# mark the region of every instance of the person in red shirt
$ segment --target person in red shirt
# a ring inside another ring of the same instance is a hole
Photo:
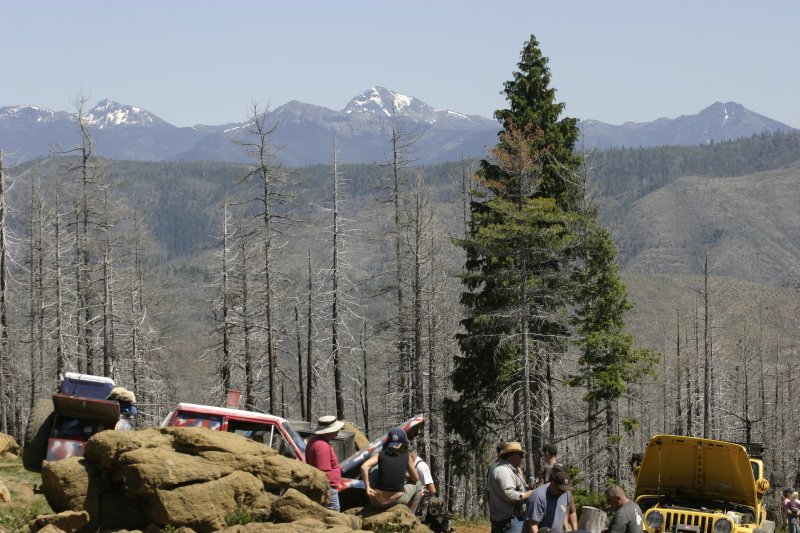
[[[337,488],[341,478],[341,473],[337,457],[330,441],[336,437],[340,429],[345,425],[337,419],[334,415],[320,417],[314,430],[314,434],[308,441],[306,448],[306,463],[324,472],[330,484],[329,497],[324,506],[331,510],[340,511],[340,507]]]

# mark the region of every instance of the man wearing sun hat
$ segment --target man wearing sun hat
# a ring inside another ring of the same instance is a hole
[[[318,424],[314,430],[314,434],[308,441],[306,448],[306,462],[325,473],[330,486],[328,500],[324,506],[335,511],[340,511],[339,501],[337,488],[341,478],[341,473],[337,457],[330,441],[334,439],[344,424],[334,416],[329,415],[318,418]]]
[[[518,533],[522,531],[524,516],[524,503],[533,491],[527,489],[525,481],[519,473],[519,467],[522,461],[524,453],[520,443],[511,441],[505,444],[500,451],[497,464],[488,474],[488,504],[492,533]]]

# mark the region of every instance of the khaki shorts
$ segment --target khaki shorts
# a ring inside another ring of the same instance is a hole
[[[417,493],[419,488],[419,484],[405,484],[403,492],[389,492],[378,489],[376,489],[377,497],[370,497],[370,502],[373,507],[380,508],[387,508],[397,504],[402,504],[409,505]]]

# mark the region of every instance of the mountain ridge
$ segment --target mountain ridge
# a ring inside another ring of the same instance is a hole
[[[417,98],[376,86],[355,95],[340,111],[295,100],[268,111],[267,122],[280,125],[271,140],[281,148],[277,157],[284,165],[295,166],[325,163],[329,160],[334,137],[343,162],[365,163],[383,160],[388,145],[393,112],[398,114],[404,132],[421,136],[415,144],[414,162],[420,164],[433,164],[465,158],[483,158],[496,142],[500,124],[496,120],[446,109],[438,109]],[[143,108],[105,98],[83,115],[94,134],[97,153],[106,158],[160,161],[191,161],[204,160],[245,162],[249,159],[243,148],[230,141],[231,134],[247,126],[247,121],[213,125],[175,126]],[[716,102],[698,113],[670,119],[662,117],[650,122],[627,122],[617,126],[590,119],[578,122],[581,133],[579,149],[590,150],[620,147],[646,147],[668,145],[692,145],[731,140],[764,132],[795,131],[790,126],[753,112],[735,102]],[[79,137],[75,123],[77,114],[27,105],[0,107],[0,145],[12,165],[51,154],[53,146],[71,146],[78,143]]]

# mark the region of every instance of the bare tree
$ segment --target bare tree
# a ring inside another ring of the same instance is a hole
[[[15,433],[16,429],[13,423],[14,418],[9,407],[15,402],[15,396],[9,388],[10,364],[12,360],[10,352],[8,310],[8,266],[9,250],[7,236],[6,179],[2,151],[0,151],[0,329],[0,430],[4,433]]]
[[[234,141],[244,147],[254,162],[250,170],[240,181],[246,181],[252,179],[258,180],[261,190],[258,200],[261,207],[261,235],[263,243],[263,258],[262,273],[264,277],[263,297],[265,342],[268,368],[268,393],[269,397],[268,412],[275,412],[277,395],[276,380],[278,372],[275,344],[275,304],[274,300],[275,280],[275,269],[273,253],[274,240],[277,231],[276,220],[279,216],[275,211],[275,204],[281,199],[276,187],[280,171],[274,160],[274,148],[270,143],[271,136],[277,131],[279,123],[268,125],[268,110],[261,111],[256,103],[252,103],[249,116],[250,121],[244,135]]]
[[[404,289],[408,284],[404,266],[405,261],[401,241],[401,235],[406,225],[403,216],[407,168],[413,163],[413,153],[416,144],[424,132],[416,131],[409,128],[404,118],[396,108],[393,100],[389,129],[389,140],[391,147],[391,158],[386,164],[391,170],[391,202],[393,209],[393,218],[391,234],[394,241],[395,267],[393,284],[396,291],[396,334],[395,341],[399,364],[398,372],[403,418],[411,416],[413,408],[412,404],[411,375],[411,349],[408,342],[409,319]]]
[[[307,342],[306,347],[307,351],[306,358],[306,381],[306,420],[311,421],[313,417],[313,397],[314,381],[313,340],[313,290],[312,271],[311,252],[308,248],[307,295]]]

